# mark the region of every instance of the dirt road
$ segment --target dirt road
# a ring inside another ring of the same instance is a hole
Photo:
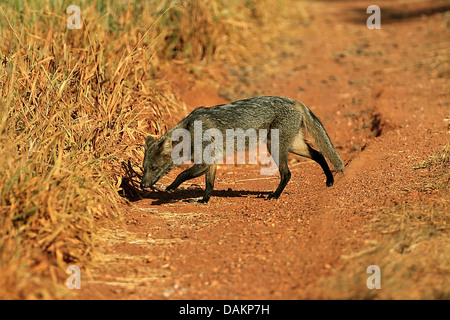
[[[236,70],[227,74],[228,81],[217,90],[202,83],[175,81],[175,88],[190,110],[200,105],[210,106],[224,101],[258,95],[281,95],[305,102],[322,121],[345,164],[344,174],[336,174],[334,187],[327,188],[322,170],[316,163],[292,156],[291,167],[292,177],[281,197],[273,202],[264,199],[278,184],[278,176],[261,176],[258,166],[219,166],[214,194],[207,206],[188,201],[203,194],[204,179],[200,178],[184,183],[175,193],[149,192],[144,199],[122,207],[123,224],[112,225],[105,220],[104,238],[98,240],[102,253],[79,293],[80,298],[137,299],[296,299],[330,297],[325,294],[327,280],[346,274],[360,274],[362,279],[360,291],[352,296],[330,296],[363,298],[370,293],[365,284],[367,266],[379,263],[371,260],[360,270],[354,270],[347,257],[371,248],[374,243],[380,243],[386,235],[368,228],[380,214],[401,204],[424,203],[436,198],[448,203],[448,190],[429,193],[417,191],[417,187],[430,173],[414,170],[414,164],[429,157],[449,141],[448,121],[450,96],[449,51],[450,18],[444,1],[395,2],[381,1],[382,18],[380,31],[366,28],[366,9],[371,3],[364,1],[305,1],[304,9],[309,15],[308,23],[293,19],[291,32],[286,33],[281,41],[285,50],[250,70]],[[168,185],[182,169],[176,169],[160,181]],[[404,297],[407,292],[398,292],[390,297]]]

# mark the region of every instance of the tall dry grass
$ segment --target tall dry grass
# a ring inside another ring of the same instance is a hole
[[[103,217],[113,217],[124,193],[133,192],[133,173],[139,166],[143,155],[142,142],[146,134],[159,134],[164,130],[164,120],[181,112],[175,98],[157,79],[160,66],[174,59],[187,61],[238,60],[235,55],[244,53],[246,37],[268,20],[268,6],[278,1],[227,1],[223,0],[163,1],[80,1],[82,29],[69,30],[66,25],[68,1],[16,1],[0,3],[0,162],[0,299],[31,299],[54,298],[65,294],[66,267],[72,264],[88,265],[94,253],[95,221]]]

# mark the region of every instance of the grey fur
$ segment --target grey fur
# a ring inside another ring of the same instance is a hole
[[[289,98],[265,96],[237,101],[208,108],[201,107],[197,108],[164,135],[157,141],[149,136],[146,141],[146,151],[143,164],[144,172],[141,184],[142,188],[151,186],[170,171],[175,165],[171,158],[171,150],[176,143],[171,140],[172,133],[176,129],[187,129],[191,135],[191,141],[194,142],[194,121],[202,121],[202,131],[216,127],[225,137],[227,129],[241,129],[245,131],[252,128],[256,130],[263,129],[279,129],[279,157],[278,166],[281,178],[280,184],[275,191],[269,195],[268,199],[278,198],[285,187],[291,176],[287,163],[289,151],[290,152],[313,159],[321,166],[327,178],[326,185],[331,186],[335,181],[322,154],[309,146],[304,138],[304,127],[313,138],[318,147],[338,171],[343,171],[344,165],[319,119],[302,103]],[[173,190],[186,180],[205,174],[206,182],[205,194],[201,202],[208,202],[213,189],[216,168],[216,164],[195,164],[190,168],[182,172],[166,190]],[[267,144],[269,151],[271,142],[268,135]],[[204,148],[208,142],[202,142]]]

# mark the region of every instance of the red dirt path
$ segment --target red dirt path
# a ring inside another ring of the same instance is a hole
[[[305,9],[311,19],[307,25],[292,20],[292,30],[282,40],[289,50],[244,74],[226,75],[227,83],[217,90],[205,82],[184,81],[182,75],[167,77],[190,110],[200,105],[209,106],[225,102],[226,98],[237,99],[261,94],[287,96],[304,102],[322,121],[345,164],[344,174],[337,174],[334,186],[326,189],[324,174],[317,164],[305,159],[291,161],[292,178],[278,200],[266,201],[267,194],[277,187],[279,176],[260,176],[258,166],[221,166],[218,170],[213,196],[207,206],[188,201],[203,194],[204,177],[184,183],[175,193],[150,192],[147,197],[122,208],[123,224],[112,226],[100,242],[102,255],[78,294],[80,298],[133,299],[299,299],[316,297],[313,293],[319,281],[345,272],[348,261],[339,257],[366,248],[368,242],[381,236],[363,229],[380,212],[397,204],[426,200],[427,195],[412,191],[418,174],[412,164],[427,157],[450,141],[448,123],[450,95],[448,60],[449,52],[449,17],[441,13],[442,7],[439,1],[402,2],[378,1],[382,11],[382,30],[367,30],[366,25],[368,1],[305,2]],[[182,169],[176,169],[160,181],[168,185]],[[238,81],[245,77],[246,85]]]

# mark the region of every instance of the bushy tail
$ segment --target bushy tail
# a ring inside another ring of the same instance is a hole
[[[325,129],[320,121],[312,112],[308,107],[299,101],[295,101],[295,103],[300,110],[302,110],[304,124],[308,133],[312,136],[316,145],[318,146],[320,150],[325,156],[333,165],[337,171],[343,171],[344,167],[343,162],[338,153],[334,147]]]

